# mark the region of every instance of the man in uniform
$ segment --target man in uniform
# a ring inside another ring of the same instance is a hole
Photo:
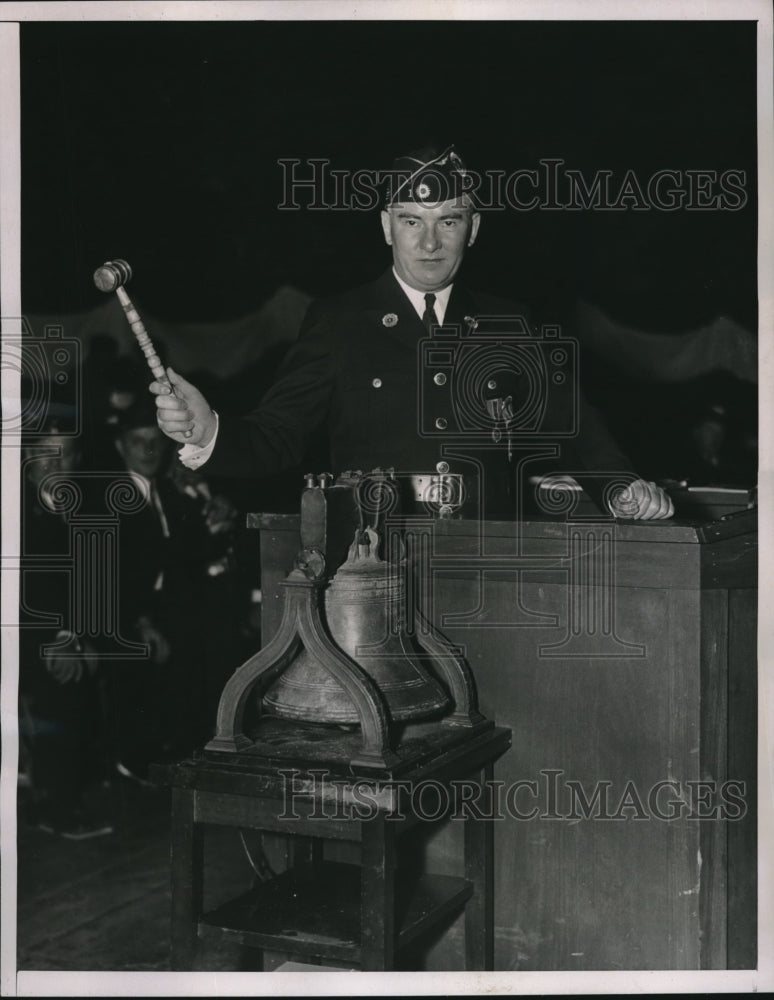
[[[393,266],[373,284],[310,305],[297,342],[287,356],[276,381],[256,410],[243,419],[215,413],[198,390],[170,368],[169,377],[175,392],[154,381],[159,426],[172,439],[184,445],[180,457],[191,469],[207,463],[207,474],[268,476],[300,464],[314,430],[323,424],[327,427],[332,468],[337,472],[349,469],[393,468],[404,475],[484,472],[484,511],[501,513],[519,462],[513,463],[511,419],[520,402],[490,378],[491,394],[476,401],[484,425],[491,418],[492,441],[485,450],[485,463],[474,449],[465,454],[465,441],[445,416],[422,413],[436,401],[419,381],[418,360],[421,343],[441,326],[474,335],[478,316],[524,316],[525,310],[509,302],[469,291],[455,279],[466,252],[477,240],[481,219],[466,188],[464,165],[453,146],[440,153],[422,152],[397,159],[381,220],[386,243],[392,248]],[[637,479],[590,406],[578,397],[579,427],[565,471],[587,470],[593,474],[627,474],[628,486],[608,503],[614,515],[645,519],[669,517],[674,512],[670,499],[657,485]],[[450,410],[448,374],[439,371],[432,377]]]

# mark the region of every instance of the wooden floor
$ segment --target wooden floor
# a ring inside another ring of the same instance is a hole
[[[76,843],[42,831],[26,820],[29,792],[18,790],[17,970],[21,972],[164,972],[169,970],[170,910],[169,820],[170,816],[170,791],[166,788],[142,788],[120,779],[109,786],[92,789],[87,801],[99,815],[111,815],[115,833]],[[255,869],[281,871],[286,865],[285,838],[264,839],[255,831],[207,826],[204,844],[204,908],[209,911],[241,894],[255,883]],[[226,938],[209,940],[200,947],[194,971],[241,972],[277,969],[294,956],[245,948]],[[420,946],[404,949],[401,968],[423,969],[423,950]],[[427,937],[428,944],[450,933],[459,951],[462,947],[462,919],[447,931],[441,928]]]
[[[140,788],[123,780],[92,791],[91,802],[112,817],[115,833],[75,843],[44,832],[25,819],[28,792],[19,789],[17,896],[17,968],[21,971],[163,971],[168,969],[170,892],[169,867],[169,793],[168,789]],[[236,831],[213,830],[208,835],[206,848],[209,886],[204,889],[214,903],[248,887],[253,875]],[[251,956],[224,943],[223,947],[208,948],[204,969],[242,971],[250,968]]]

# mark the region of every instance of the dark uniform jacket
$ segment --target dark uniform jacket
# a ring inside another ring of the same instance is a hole
[[[442,354],[428,352],[428,333],[390,269],[375,282],[338,296],[314,302],[307,312],[298,340],[285,358],[277,379],[256,410],[242,418],[221,414],[217,442],[207,465],[208,475],[241,476],[268,476],[300,464],[314,430],[324,423],[327,427],[332,472],[394,467],[399,473],[434,473],[440,460],[448,462],[450,472],[469,473],[475,466],[482,435],[487,440],[488,430],[480,431],[474,444],[454,419],[452,372],[455,346],[464,338],[475,337],[469,318],[527,314],[518,304],[469,291],[457,282],[452,289],[441,335],[435,338]],[[565,441],[562,460],[568,472],[582,469],[611,471],[630,468],[596,414],[581,398],[579,434]],[[508,463],[505,444],[485,448],[489,461]],[[440,386],[435,382],[434,360],[441,356],[446,382]],[[436,411],[448,422],[444,431],[435,426]],[[549,378],[540,391],[553,394]],[[481,402],[482,427],[486,426],[486,412]]]

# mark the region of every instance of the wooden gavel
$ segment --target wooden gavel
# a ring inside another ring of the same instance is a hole
[[[157,354],[142,320],[123,286],[132,278],[132,269],[126,261],[119,259],[105,262],[94,273],[94,283],[99,290],[106,293],[114,291],[122,307],[137,341],[156,380],[170,387],[175,392]],[[189,430],[184,432],[184,437],[191,437],[193,431]]]

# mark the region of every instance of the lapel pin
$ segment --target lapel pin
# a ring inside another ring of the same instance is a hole
[[[471,316],[465,316],[464,321],[468,326],[471,330],[476,330],[478,326],[478,320]]]
[[[392,313],[386,313],[382,318],[382,324],[386,327],[394,327],[398,322],[398,318],[396,314]]]

